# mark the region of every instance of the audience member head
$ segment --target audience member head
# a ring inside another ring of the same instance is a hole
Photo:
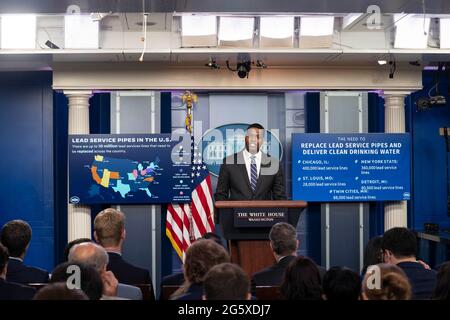
[[[73,246],[75,246],[75,245],[87,242],[92,242],[92,240],[88,238],[81,238],[72,241],[67,244],[64,250],[64,253],[65,261],[68,261],[69,259],[69,253]]]
[[[416,238],[413,232],[406,228],[395,227],[389,230],[384,233],[382,241],[382,245],[384,261],[386,263],[396,264],[405,261],[415,261],[416,259],[417,247]]]
[[[410,283],[406,275],[401,268],[393,264],[383,263],[369,267],[364,277],[362,295],[363,299],[368,300],[409,300],[411,297],[412,291]]]
[[[203,282],[204,294],[203,298],[206,300],[248,300],[251,298],[250,289],[250,282],[246,273],[238,265],[230,263],[221,263],[211,268],[206,274]]]
[[[6,223],[3,227],[1,231],[1,242],[8,250],[11,257],[23,258],[28,248],[29,244],[31,240],[32,232],[30,225],[26,222],[22,220],[13,220]]]
[[[71,262],[80,263],[92,266],[99,272],[107,271],[106,270],[109,260],[108,255],[104,248],[92,242],[85,242],[73,246],[69,253],[69,257],[68,261]]]
[[[363,276],[364,275],[366,271],[368,266],[383,263],[383,258],[382,239],[384,239],[380,236],[376,236],[369,240],[364,250],[364,259],[363,257],[364,266],[362,272]]]
[[[185,280],[190,284],[201,284],[206,274],[212,267],[221,263],[229,262],[230,259],[228,254],[224,247],[211,240],[203,239],[199,239],[192,244],[187,250],[184,265],[184,270]]]
[[[65,283],[52,283],[47,285],[38,291],[34,296],[33,300],[89,300],[88,296],[80,289],[69,289]]]
[[[323,293],[323,298],[326,300],[357,300],[360,298],[361,290],[361,279],[359,275],[353,271],[345,267],[333,267],[328,270],[324,276],[322,283]]]
[[[0,278],[5,279],[6,277],[7,269],[7,265],[9,257],[9,253],[7,248],[0,243]]]
[[[70,285],[77,285],[75,275],[78,269],[79,270],[80,280],[80,289],[88,296],[89,300],[98,300],[102,297],[103,289],[103,282],[99,272],[92,266],[87,265],[79,263],[69,262],[65,262],[65,263],[58,265],[53,271],[51,275],[50,283],[54,283],[63,282],[65,286],[68,286],[68,282],[70,282]]]
[[[321,280],[319,271],[315,263],[310,259],[306,257],[298,256],[290,263],[285,272],[284,279],[281,285],[280,290],[285,299],[290,300],[321,300]]]
[[[437,275],[437,284],[433,295],[433,299],[442,300],[450,300],[450,262],[446,262],[440,266]]]
[[[207,239],[212,240],[219,244],[219,245],[223,245],[222,242],[222,240],[220,236],[212,232],[206,232],[202,237],[201,239]]]
[[[102,211],[95,217],[94,222],[94,236],[96,241],[102,246],[106,248],[121,250],[121,247],[126,235],[125,226],[125,215],[121,212],[113,208],[109,208]]]
[[[298,247],[298,243],[296,229],[291,225],[287,223],[281,222],[273,225],[269,233],[270,245],[273,252],[277,259],[281,257],[291,255],[295,255]]]

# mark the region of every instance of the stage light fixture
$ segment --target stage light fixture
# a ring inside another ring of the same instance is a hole
[[[208,63],[205,64],[205,66],[210,68],[211,69],[220,69],[220,65],[217,64],[215,59],[214,58],[210,58],[208,62]]]

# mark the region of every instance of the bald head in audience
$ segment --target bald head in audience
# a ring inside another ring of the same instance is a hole
[[[105,296],[117,296],[118,285],[118,281],[114,275],[111,271],[107,271],[108,259],[109,261],[108,255],[104,248],[94,243],[90,242],[86,242],[74,246],[69,253],[69,262],[78,263],[82,263],[93,267],[100,273],[103,283],[103,292]]]
[[[100,272],[106,270],[108,262],[108,256],[104,248],[94,243],[90,242],[86,242],[76,245],[70,250],[69,255],[69,261],[72,262],[84,263],[92,266],[96,268]]]

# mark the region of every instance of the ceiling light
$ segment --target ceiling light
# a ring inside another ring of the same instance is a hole
[[[208,15],[196,15],[194,16],[190,15],[188,16],[182,16],[181,19],[182,30],[181,31],[182,36],[200,36],[215,35],[217,32],[216,16]]]
[[[80,15],[77,14],[73,15],[65,15],[65,48],[76,49],[97,49],[99,46],[99,21],[93,21],[89,15]]]
[[[253,38],[254,26],[254,18],[229,17],[220,17],[219,38],[220,41],[233,41],[248,40]]]
[[[309,16],[307,17],[301,17],[300,22],[300,36],[327,36],[333,34],[334,26],[334,16]]]
[[[387,61],[385,60],[378,60],[378,64],[381,65],[386,65],[387,63]]]
[[[440,18],[440,48],[443,49],[450,49],[450,18]]]
[[[394,18],[396,29],[394,47],[404,49],[426,49],[428,40],[428,32],[430,23],[430,19],[422,16],[416,16],[400,14],[395,14]]]
[[[32,49],[36,48],[36,15],[2,15],[1,18],[1,49]]]
[[[286,38],[293,37],[294,33],[294,17],[261,17],[260,22],[260,32],[261,36],[269,38],[280,39]]]

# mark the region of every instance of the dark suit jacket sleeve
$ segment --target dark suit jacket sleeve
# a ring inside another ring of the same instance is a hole
[[[222,164],[220,169],[218,181],[215,194],[215,199],[216,201],[227,200],[229,199],[230,179],[228,168],[228,167],[225,163],[225,159],[223,164]]]
[[[273,200],[285,200],[287,199],[285,190],[285,186],[284,177],[281,165],[279,165],[279,168],[277,173],[276,174],[273,185],[272,186],[272,196]]]
[[[252,296],[256,296],[256,282],[253,276],[251,279],[251,292]]]

